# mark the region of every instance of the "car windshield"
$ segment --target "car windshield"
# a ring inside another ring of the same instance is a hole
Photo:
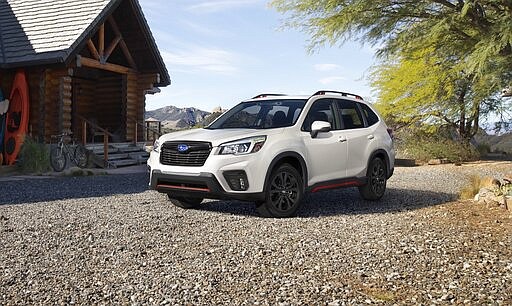
[[[261,101],[243,102],[234,107],[220,117],[206,128],[209,129],[224,129],[237,128],[260,129],[266,129],[286,127],[291,126],[295,124],[307,100],[298,99],[294,100],[290,99],[281,99],[279,100],[269,100]]]

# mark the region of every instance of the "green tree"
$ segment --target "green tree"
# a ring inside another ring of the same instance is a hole
[[[407,110],[407,116],[398,120],[403,123],[427,116],[440,119],[458,128],[462,137],[467,138],[478,128],[480,116],[501,107],[501,100],[497,98],[501,90],[512,83],[512,0],[394,0],[274,0],[271,4],[283,13],[288,13],[288,25],[300,28],[311,36],[311,49],[327,44],[343,43],[348,39],[355,39],[361,42],[381,46],[378,53],[383,62],[373,75],[373,84],[380,90],[382,103],[389,103],[388,108],[398,104]]]
[[[467,74],[460,70],[456,61],[448,61],[444,58],[433,57],[431,50],[425,49],[411,54],[400,54],[375,67],[371,76],[372,86],[379,91],[379,101],[375,104],[379,110],[395,128],[417,123],[426,123],[437,126],[448,125],[457,131],[463,140],[468,141],[477,133],[480,125],[480,118],[492,113],[502,101],[495,94],[496,90],[487,84],[487,79]]]

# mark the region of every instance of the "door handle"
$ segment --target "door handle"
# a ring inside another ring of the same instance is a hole
[[[347,138],[345,137],[339,137],[338,139],[338,143],[339,142],[343,143],[347,141]]]
[[[372,140],[376,137],[374,135],[370,135],[366,138],[368,138],[368,140]]]

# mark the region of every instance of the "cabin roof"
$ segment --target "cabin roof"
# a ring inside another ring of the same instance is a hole
[[[127,22],[136,23],[139,31],[144,37],[146,45],[145,57],[150,56],[152,61],[141,66],[141,72],[159,72],[161,81],[156,86],[165,86],[170,84],[170,78],[164,63],[140,6],[137,0],[0,0],[0,68],[13,68],[48,64],[67,63],[73,60],[75,55],[85,46],[87,40],[95,34],[99,26],[123,3],[122,9],[132,8],[132,15],[134,20],[119,20],[120,23]],[[132,44],[141,44],[140,40]]]

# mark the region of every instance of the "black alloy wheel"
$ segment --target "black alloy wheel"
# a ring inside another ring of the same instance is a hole
[[[367,184],[359,188],[360,194],[364,199],[373,201],[378,200],[384,195],[386,189],[387,179],[386,167],[383,160],[379,158],[375,158],[370,162],[367,174]]]
[[[288,164],[283,164],[273,171],[270,177],[266,190],[266,198],[264,203],[258,203],[258,210],[261,215],[265,217],[289,217],[294,215],[297,211],[302,203],[302,199],[304,194],[304,187],[300,173],[295,168]]]

